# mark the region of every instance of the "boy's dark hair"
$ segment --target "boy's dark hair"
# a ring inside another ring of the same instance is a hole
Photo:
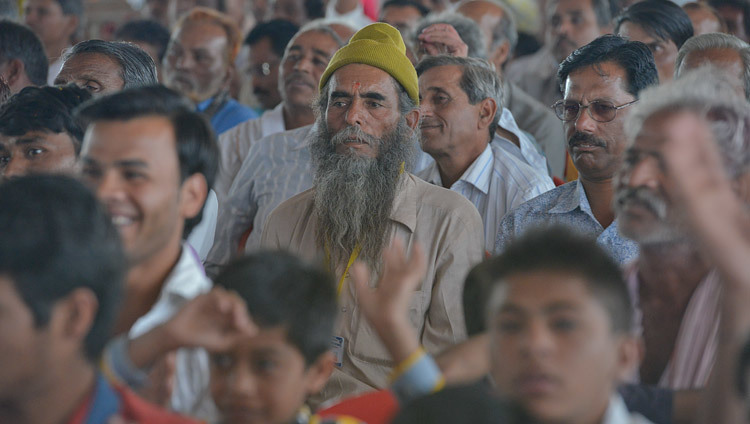
[[[0,260],[0,274],[8,277],[34,317],[35,325],[39,328],[48,325],[54,304],[76,289],[86,287],[96,295],[98,307],[93,324],[84,342],[83,350],[90,361],[96,361],[110,336],[119,300],[120,291],[126,271],[126,263],[117,230],[111,223],[111,219],[92,193],[78,181],[67,176],[33,175],[10,180],[0,186]]]
[[[115,33],[115,38],[122,41],[147,43],[156,47],[159,61],[163,60],[170,38],[170,33],[168,29],[156,21],[147,19],[141,19],[128,22],[119,28]]]
[[[429,14],[430,10],[421,4],[415,1],[411,0],[389,0],[382,4],[380,11],[384,10],[388,7],[412,7],[416,9],[420,14],[423,18]]]
[[[42,44],[38,37],[26,26],[7,20],[0,20],[0,64],[15,59],[19,59],[24,65],[25,71],[31,83],[37,86],[42,86],[47,84],[48,67],[48,60]]]
[[[649,48],[643,43],[634,41],[628,41],[618,36],[612,35],[605,35],[576,50],[561,63],[558,70],[557,77],[560,88],[564,93],[567,76],[576,70],[590,66],[595,66],[608,62],[613,63],[619,66],[626,72],[627,80],[626,91],[636,97],[645,88],[651,85],[658,84],[658,75],[652,54]]]
[[[124,121],[151,116],[162,116],[171,122],[174,132],[180,169],[181,181],[197,173],[203,174],[209,189],[213,186],[218,166],[218,147],[212,127],[203,115],[194,111],[194,106],[178,93],[161,85],[155,85],[129,89],[93,100],[83,105],[78,111],[78,115],[86,125],[98,121]],[[184,238],[201,221],[202,209],[196,216],[185,221]]]
[[[136,87],[153,85],[158,83],[156,66],[151,56],[138,46],[132,43],[116,41],[107,41],[95,39],[91,39],[76,44],[64,55],[64,62],[77,55],[91,53],[101,54],[111,59],[120,66],[120,76],[124,83],[123,89]]]
[[[254,322],[261,328],[282,327],[287,331],[287,340],[300,351],[308,366],[312,364],[324,353],[330,349],[330,343],[337,314],[337,301],[332,279],[327,273],[312,266],[305,264],[299,259],[287,253],[279,252],[264,252],[242,258],[229,265],[214,281],[217,285],[236,292],[246,303]]]
[[[74,117],[74,109],[92,97],[89,92],[71,84],[64,87],[26,87],[0,107],[0,133],[9,136],[21,136],[31,131],[41,131],[53,133],[67,133],[72,139],[76,151],[79,155],[84,132],[84,128],[79,120]]]
[[[596,242],[593,238],[583,236],[561,227],[550,227],[529,231],[509,245],[501,255],[485,261],[487,275],[491,275],[494,282],[490,291],[493,291],[509,277],[514,275],[544,271],[549,271],[559,274],[570,274],[580,277],[593,297],[599,301],[610,317],[611,327],[614,333],[625,333],[632,329],[633,308],[628,290],[620,268],[609,255]]]
[[[615,33],[619,32],[620,26],[625,22],[631,22],[639,26],[648,34],[657,39],[664,40],[671,40],[676,46],[678,50],[686,40],[694,35],[692,23],[688,15],[681,7],[669,0],[644,0],[627,8],[615,18]]]
[[[249,32],[244,41],[245,45],[251,46],[259,42],[264,38],[268,38],[271,44],[272,50],[279,58],[283,57],[286,48],[290,41],[300,29],[293,23],[284,19],[274,19],[269,21],[259,23]]]

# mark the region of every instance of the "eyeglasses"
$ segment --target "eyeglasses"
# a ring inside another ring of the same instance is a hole
[[[255,65],[248,68],[248,72],[249,72],[251,76],[258,76],[256,77],[266,76],[270,75],[272,68],[279,65],[279,61],[275,61],[271,62],[266,62]]]
[[[581,105],[579,102],[567,100],[559,100],[551,106],[559,119],[565,122],[576,121],[579,117],[582,109],[586,109],[590,117],[597,122],[608,122],[616,118],[617,111],[636,103],[638,100],[617,106],[611,102],[606,100],[593,100],[587,105]]]

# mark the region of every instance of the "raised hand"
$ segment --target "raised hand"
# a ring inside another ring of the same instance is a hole
[[[417,37],[420,45],[420,49],[429,55],[447,54],[452,56],[463,57],[468,57],[468,46],[463,41],[453,26],[443,23],[436,23],[425,28]]]
[[[365,316],[369,320],[393,358],[398,363],[404,360],[419,347],[419,339],[409,320],[408,313],[410,301],[423,279],[426,271],[426,259],[422,247],[418,242],[414,244],[411,255],[408,255],[401,240],[397,239],[383,251],[383,271],[376,288],[369,287],[369,271],[365,263],[359,262],[352,267],[351,273],[357,292],[358,302]]]

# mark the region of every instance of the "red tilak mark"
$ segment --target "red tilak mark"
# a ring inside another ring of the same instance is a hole
[[[358,92],[361,85],[361,83],[357,82],[356,81],[353,85],[353,92]]]

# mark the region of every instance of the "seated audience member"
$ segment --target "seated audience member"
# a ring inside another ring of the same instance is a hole
[[[611,31],[612,10],[608,0],[551,0],[547,6],[547,42],[543,48],[533,54],[516,60],[509,65],[505,76],[524,91],[545,105],[551,105],[562,97],[562,91],[557,80],[558,66],[575,50],[591,42],[598,37]]]
[[[694,35],[698,35],[719,32],[726,33],[727,31],[726,24],[718,12],[706,3],[702,2],[688,2],[681,7],[686,12],[692,23]]]
[[[675,65],[675,78],[679,78],[689,70],[698,68],[708,64],[712,65],[715,70],[721,72],[733,82],[736,92],[750,101],[750,45],[736,37],[725,34],[713,33],[696,36],[688,40],[679,51]]]
[[[529,133],[535,138],[545,155],[553,176],[563,178],[566,159],[564,136],[561,125],[550,108],[530,96],[504,76],[504,70],[512,59],[518,40],[515,13],[503,0],[468,0],[460,3],[456,9],[457,12],[473,20],[483,33],[489,62],[493,63],[503,83],[503,106],[511,112],[520,129]],[[503,113],[501,123],[507,114]]]
[[[416,67],[419,78],[422,117],[420,126],[422,150],[432,156],[434,162],[416,175],[428,182],[458,192],[471,201],[481,214],[484,224],[485,250],[493,254],[497,235],[498,223],[507,212],[521,204],[553,188],[552,181],[546,172],[540,173],[517,157],[508,154],[496,143],[490,143],[494,138],[502,108],[503,91],[499,78],[492,65],[483,60],[442,55],[425,57]]]
[[[147,363],[177,348],[201,347],[211,352],[211,393],[219,412],[220,422],[236,424],[248,422],[279,423],[308,423],[311,418],[310,409],[305,405],[307,397],[321,390],[333,370],[335,359],[330,348],[337,311],[334,283],[329,275],[288,254],[279,252],[265,252],[244,257],[229,265],[216,279],[216,289],[191,301],[170,320],[131,342],[128,347],[129,358],[140,363]]]
[[[166,86],[180,93],[196,103],[198,111],[207,116],[217,135],[222,133],[247,120],[257,118],[257,114],[250,108],[240,104],[229,97],[229,85],[235,70],[234,62],[240,47],[241,35],[235,23],[227,16],[217,11],[201,7],[197,7],[181,17],[174,28],[163,64],[163,81]]]
[[[718,12],[726,25],[727,32],[732,35],[737,37],[746,42],[750,42],[750,3],[742,0],[708,0],[708,5]]]
[[[421,4],[411,0],[389,0],[384,2],[380,10],[379,21],[386,23],[398,29],[401,34],[403,39],[407,39],[410,34],[416,27],[419,21],[428,15],[430,11]]]
[[[156,65],[157,71],[157,76],[161,82],[162,74],[161,68],[170,37],[169,30],[156,21],[143,19],[127,22],[115,32],[115,39],[132,43],[138,46],[148,53]]]
[[[48,62],[47,85],[52,85],[63,64],[63,54],[75,41],[76,37],[82,29],[85,9],[83,0],[29,0],[24,2],[24,22],[37,36],[43,45]]]
[[[688,109],[674,111],[668,125],[664,126],[663,137],[655,147],[656,155],[661,161],[664,194],[674,209],[682,212],[683,223],[708,260],[715,264],[721,276],[722,288],[720,335],[722,342],[718,344],[713,374],[703,402],[703,413],[694,420],[700,423],[738,423],[747,420],[747,405],[746,388],[742,382],[747,376],[742,368],[746,362],[747,347],[746,343],[750,322],[747,305],[750,300],[750,284],[747,259],[749,251],[747,201],[746,191],[739,195],[737,180],[732,180],[738,157],[747,158],[748,138],[746,131],[734,141],[732,148],[735,156],[722,151],[715,134],[719,128],[706,119],[705,110],[696,111]],[[747,165],[743,165],[740,172],[747,172]]]
[[[279,76],[280,64],[287,46],[289,42],[300,29],[291,22],[281,19],[259,23],[249,32],[244,41],[244,45],[249,48],[247,74],[251,79],[253,94],[265,111],[275,110],[282,100],[279,87]]]
[[[268,111],[257,121],[249,121],[219,137],[219,146],[221,154],[218,191],[229,189],[218,220],[215,242],[206,264],[208,271],[214,273],[217,266],[223,265],[242,251],[250,252],[259,249],[263,228],[270,213],[282,202],[311,187],[313,178],[312,163],[308,144],[314,120],[313,100],[317,94],[317,84],[328,62],[340,45],[337,35],[329,27],[312,24],[310,28],[306,27],[290,42],[282,62],[280,79],[283,99],[280,110]],[[233,184],[229,178],[232,168],[237,169]],[[240,166],[235,162],[244,156]]]
[[[462,15],[454,13],[448,13],[424,20],[420,25],[414,38],[414,42],[420,44],[422,51],[421,59],[433,55],[442,55],[446,54],[457,57],[471,57],[484,60],[486,55],[481,31],[471,20]],[[515,118],[508,108],[501,108],[497,129],[497,134],[492,142],[500,147],[508,153],[524,161],[539,173],[548,174],[548,165],[536,142],[530,134],[521,130],[516,122]],[[420,171],[433,161],[421,155],[417,163],[416,170]]]
[[[31,173],[74,173],[75,167],[81,148],[84,130],[79,122],[73,115],[73,109],[91,97],[88,92],[73,85],[65,87],[28,87],[9,99],[4,105],[0,106],[0,180],[16,177]]]
[[[54,85],[66,85],[72,83],[88,91],[95,96],[113,93],[128,88],[152,85],[157,83],[157,73],[155,64],[149,55],[141,48],[133,44],[122,42],[112,42],[100,40],[88,40],[77,44],[67,51],[63,59],[62,69],[54,79]]]
[[[2,337],[0,384],[0,422],[22,424],[55,423],[106,423],[115,418],[141,423],[189,423],[193,421],[170,414],[146,403],[126,388],[107,381],[97,370],[100,355],[110,335],[126,269],[126,262],[117,232],[110,218],[92,193],[72,178],[60,176],[28,176],[0,184],[0,287],[0,333]]]
[[[470,266],[482,259],[484,242],[481,219],[475,207],[461,195],[427,183],[403,170],[413,155],[420,115],[417,74],[405,54],[405,47],[398,31],[389,25],[377,22],[361,30],[335,54],[321,78],[316,125],[310,148],[316,170],[312,188],[284,202],[271,213],[262,232],[261,247],[288,249],[308,260],[323,260],[336,278],[342,315],[336,330],[339,363],[320,398],[327,400],[385,386],[393,364],[384,348],[362,317],[347,270],[356,258],[379,267],[382,249],[395,237],[404,238],[409,245],[417,240],[429,246],[426,277],[421,280],[410,323],[420,330],[420,340],[430,352],[437,352],[464,339],[465,335],[460,299],[463,278]]]
[[[651,51],[657,68],[660,83],[664,83],[672,79],[674,72],[674,66],[677,53],[685,41],[693,36],[693,30],[692,23],[686,13],[676,4],[668,0],[645,0],[630,6],[615,18],[615,33],[631,41],[639,41],[647,45]]]
[[[259,119],[243,122],[219,137],[220,167],[217,179],[217,190],[222,196],[227,194],[243,163],[248,157],[248,153],[252,144],[266,136],[310,125],[314,122],[312,106],[316,85],[330,58],[343,43],[334,31],[327,25],[311,23],[294,35],[287,45],[279,67],[279,75],[275,83],[281,95],[281,103],[264,113]]]
[[[562,120],[566,132],[568,153],[579,172],[579,179],[558,187],[523,204],[507,214],[501,223],[495,250],[500,251],[514,239],[530,228],[551,224],[563,225],[578,232],[594,236],[619,264],[626,263],[635,258],[638,252],[636,243],[618,234],[613,207],[614,192],[612,179],[622,162],[625,148],[624,122],[631,108],[637,101],[641,90],[659,81],[651,52],[643,43],[627,41],[617,36],[608,35],[599,38],[572,53],[560,66],[559,77],[561,89],[566,93],[564,99],[555,104],[556,115]]]
[[[217,155],[213,133],[205,119],[192,110],[192,105],[176,93],[160,85],[126,90],[88,103],[78,113],[88,123],[81,155],[82,177],[93,188],[101,202],[105,205],[122,237],[130,267],[122,297],[122,306],[117,317],[114,334],[135,337],[169,318],[188,300],[210,289],[211,283],[205,275],[196,254],[183,240],[201,218],[201,212],[216,171]],[[174,410],[207,419],[210,403],[204,392],[208,385],[208,358],[201,351],[181,350],[176,353],[174,383],[166,387],[158,404],[169,403]],[[111,369],[131,387],[138,388],[146,383],[148,375],[136,373],[127,374],[122,369]],[[118,345],[114,344],[111,350],[116,355]]]
[[[617,385],[629,376],[637,365],[639,353],[638,339],[632,331],[632,308],[627,288],[618,266],[595,241],[560,228],[532,231],[514,242],[499,256],[489,260],[481,266],[492,278],[487,307],[486,322],[490,335],[489,350],[495,394],[500,398],[518,405],[528,418],[507,421],[523,423],[649,423],[643,417],[629,412],[616,390]],[[419,345],[418,338],[408,323],[408,303],[425,265],[422,249],[414,249],[408,259],[399,245],[384,253],[385,271],[375,290],[369,288],[367,267],[359,263],[353,270],[358,295],[362,309],[400,367],[391,388],[403,404],[410,400],[433,391],[441,386],[442,375],[432,360]],[[472,386],[468,391],[482,391],[481,386]]]
[[[4,78],[10,88],[12,94],[17,93],[27,86],[43,86],[47,84],[48,63],[43,46],[35,34],[26,26],[7,20],[0,20],[0,77]]]
[[[678,118],[686,114],[706,122],[719,150],[726,174],[740,188],[747,176],[748,166],[750,107],[744,99],[734,93],[730,85],[715,78],[716,70],[702,69],[688,73],[666,87],[644,90],[640,102],[632,110],[626,124],[626,134],[630,143],[621,169],[615,179],[615,203],[620,233],[639,243],[640,255],[637,261],[625,271],[637,312],[635,322],[640,328],[645,344],[645,355],[640,367],[640,382],[676,389],[694,389],[706,386],[714,363],[719,336],[720,298],[720,283],[711,263],[706,260],[699,247],[685,231],[682,215],[664,195],[661,147]]]

